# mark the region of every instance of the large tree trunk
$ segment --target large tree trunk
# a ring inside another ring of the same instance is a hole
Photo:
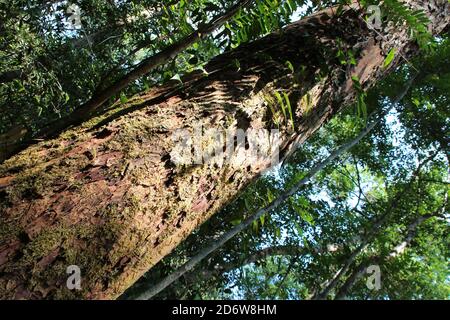
[[[56,139],[35,145],[5,162],[0,168],[0,298],[73,298],[110,299],[118,296],[145,272],[170,252],[197,227],[226,204],[272,163],[270,157],[241,166],[212,163],[179,166],[172,157],[175,144],[171,136],[175,130],[182,128],[192,132],[199,128],[226,128],[230,133],[239,129],[280,128],[280,157],[284,156],[306,139],[343,106],[352,102],[356,94],[351,75],[357,75],[365,90],[400,63],[399,55],[387,70],[382,67],[388,51],[395,46],[405,57],[413,54],[418,48],[409,40],[407,29],[381,30],[385,39],[368,29],[357,10],[346,10],[339,16],[334,15],[335,10],[329,9],[291,25],[284,30],[217,57],[207,66],[208,76],[198,72],[185,77],[182,85],[173,82],[132,99],[126,106],[119,106],[77,128],[70,129]],[[440,31],[449,23],[447,1],[427,1],[425,9],[432,21],[434,34]],[[70,290],[66,287],[67,269],[71,265],[78,265],[82,271],[81,290]],[[289,116],[285,119],[274,95],[275,91],[288,94],[293,111],[294,131]],[[351,48],[355,51],[357,64],[351,67],[343,66],[337,57],[338,46],[344,51]],[[286,60],[294,65],[295,75],[291,72]]]

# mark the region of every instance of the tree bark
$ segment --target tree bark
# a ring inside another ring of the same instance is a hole
[[[150,268],[169,253],[195,229],[226,204],[271,165],[271,158],[249,163],[244,167],[209,163],[187,166],[177,165],[171,155],[175,145],[171,134],[182,127],[192,133],[198,128],[225,128],[232,133],[238,130],[280,128],[280,156],[284,157],[307,138],[343,106],[353,102],[356,93],[351,76],[357,75],[366,90],[401,63],[398,56],[387,70],[382,63],[393,46],[406,57],[414,54],[418,48],[409,38],[405,27],[379,31],[386,36],[382,38],[366,26],[355,4],[353,9],[347,8],[338,15],[333,7],[291,25],[279,32],[219,56],[211,61],[206,68],[208,75],[196,72],[183,78],[183,85],[170,83],[133,98],[125,105],[118,106],[76,128],[71,128],[55,139],[34,145],[0,165],[0,298],[63,299],[112,299],[118,296]],[[438,33],[449,23],[448,2],[429,1],[423,7],[432,22],[432,33]],[[293,111],[294,129],[290,120],[282,117],[281,108],[273,97],[275,91],[288,94]],[[81,290],[68,290],[66,268],[76,264],[81,270]],[[342,50],[354,49],[357,61],[354,67],[343,66],[336,57],[338,41]],[[294,74],[286,66],[287,60],[294,66]],[[420,6],[423,1],[409,1]]]

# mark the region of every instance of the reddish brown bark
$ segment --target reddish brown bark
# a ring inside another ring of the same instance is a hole
[[[176,165],[170,155],[174,145],[171,136],[175,129],[184,128],[192,132],[200,126],[222,128],[230,130],[257,128],[272,129],[278,121],[281,131],[281,156],[285,155],[306,139],[343,106],[353,102],[355,95],[351,77],[356,74],[366,90],[400,63],[398,56],[387,71],[382,65],[387,54],[394,45],[406,57],[418,50],[403,28],[397,28],[384,40],[368,29],[357,11],[347,10],[337,17],[331,9],[291,25],[284,30],[215,58],[207,67],[208,77],[198,72],[185,77],[183,86],[173,83],[137,96],[124,106],[117,106],[103,115],[66,132],[56,139],[33,146],[4,163],[0,168],[0,298],[60,298],[109,299],[117,297],[146,271],[172,250],[197,227],[226,204],[269,165],[271,161],[259,161],[241,168],[209,164],[190,166]],[[440,32],[448,23],[448,5],[444,2],[426,12],[432,19],[434,32]],[[289,119],[283,118],[274,98],[274,90],[288,94],[294,113],[295,131],[291,127]],[[78,264],[82,273],[82,290],[69,291],[66,286],[66,267]],[[336,57],[338,38],[344,51],[353,48],[358,64],[350,68],[342,65]],[[285,66],[288,60],[295,66],[295,75]]]

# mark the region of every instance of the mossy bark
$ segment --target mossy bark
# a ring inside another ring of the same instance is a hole
[[[343,106],[352,102],[357,94],[351,77],[356,74],[365,90],[401,63],[399,55],[387,70],[382,63],[393,46],[406,57],[418,50],[403,27],[384,31],[385,39],[368,29],[356,8],[337,15],[330,9],[293,24],[281,31],[217,57],[206,66],[209,75],[198,72],[185,76],[182,85],[176,82],[149,91],[132,99],[125,105],[118,105],[79,127],[70,129],[57,138],[31,147],[0,165],[0,298],[53,299],[112,299],[118,296],[144,273],[172,250],[196,228],[226,204],[271,165],[271,161],[258,161],[242,167],[209,163],[192,166],[178,166],[171,158],[174,142],[171,134],[180,127],[192,132],[197,128],[225,128],[230,131],[264,128],[281,130],[280,157],[284,156],[305,140]],[[432,19],[434,33],[441,30],[448,24],[447,3],[438,4],[439,11],[425,9]],[[81,290],[68,290],[66,269],[71,265],[78,265],[82,271]],[[275,91],[287,94],[292,108],[294,125],[281,111],[274,97]],[[352,50],[356,59],[356,65],[343,65],[337,55],[338,48],[344,52]]]

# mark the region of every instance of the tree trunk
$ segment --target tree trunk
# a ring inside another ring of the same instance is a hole
[[[58,138],[35,145],[0,165],[0,298],[65,299],[112,299],[118,296],[145,272],[170,252],[196,228],[226,204],[272,164],[271,156],[241,166],[208,162],[204,164],[181,165],[173,158],[175,143],[171,135],[180,127],[194,134],[197,128],[224,128],[233,134],[239,130],[280,128],[279,149],[281,159],[306,139],[343,106],[352,102],[357,94],[351,77],[356,74],[365,90],[401,63],[398,55],[388,69],[382,68],[385,57],[394,46],[406,57],[417,51],[416,45],[409,39],[407,29],[401,28],[379,31],[385,35],[384,39],[366,27],[355,4],[355,10],[346,9],[338,16],[335,9],[329,9],[293,24],[281,31],[217,57],[206,66],[209,75],[196,72],[183,78],[183,84],[171,83],[131,99],[126,105],[118,106],[78,127],[69,129]],[[424,7],[432,22],[434,34],[440,32],[449,22],[447,1],[428,1]],[[69,265],[78,265],[81,271],[81,290],[69,290],[66,285]],[[356,57],[356,65],[349,67],[342,65],[337,57],[338,45],[344,52],[352,48]],[[284,106],[277,103],[276,93],[288,95],[293,115],[291,120]],[[287,60],[294,66],[294,73],[288,66]]]

